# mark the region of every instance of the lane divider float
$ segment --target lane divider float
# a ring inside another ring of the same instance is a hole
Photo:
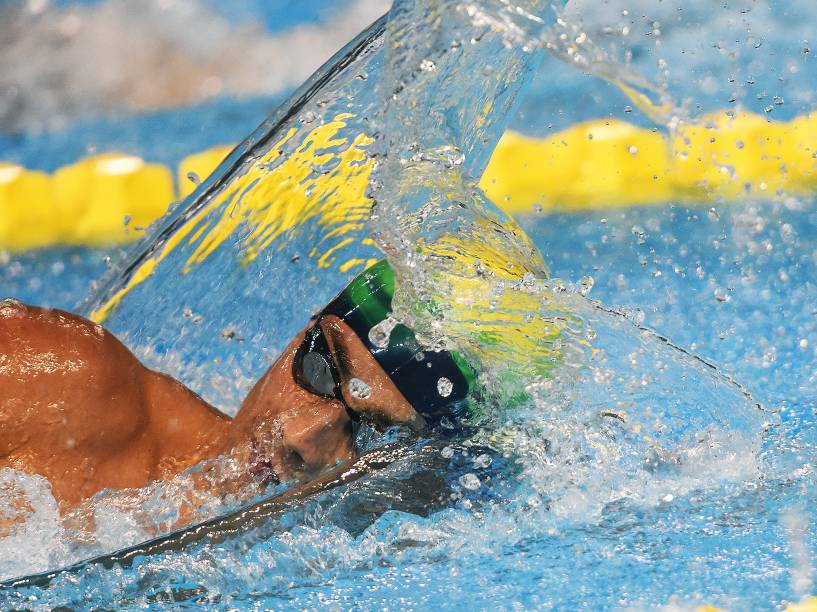
[[[518,215],[537,210],[581,211],[669,203],[723,203],[752,198],[803,197],[817,190],[817,114],[799,116],[789,122],[776,122],[754,114],[728,112],[703,116],[696,124],[684,125],[669,136],[656,129],[645,129],[617,119],[587,121],[546,137],[533,138],[511,131],[502,137],[479,184],[488,196],[507,212]],[[144,228],[166,211],[170,203],[188,195],[196,186],[189,176],[207,177],[230,151],[231,145],[222,145],[184,158],[176,170],[176,182],[170,168],[124,153],[113,152],[87,157],[49,174],[0,161],[0,249],[15,251],[54,245],[100,246],[137,240]],[[275,207],[281,217],[292,216],[291,206],[304,206],[303,198],[291,198]],[[357,180],[366,182],[370,168],[366,160],[355,159]],[[369,140],[361,134],[360,147]]]

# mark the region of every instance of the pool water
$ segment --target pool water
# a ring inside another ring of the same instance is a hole
[[[486,598],[503,607],[646,608],[676,602],[685,605],[714,604],[728,609],[771,608],[806,595],[817,550],[813,515],[817,494],[812,462],[817,441],[813,316],[801,306],[813,302],[815,286],[808,273],[817,244],[814,213],[766,204],[750,203],[717,207],[717,221],[707,208],[666,207],[579,215],[542,214],[522,221],[545,253],[555,275],[571,280],[588,274],[597,279],[589,296],[628,311],[630,320],[654,329],[706,357],[744,383],[758,401],[781,415],[780,429],[772,433],[757,461],[749,450],[714,443],[699,456],[687,456],[687,467],[665,466],[644,479],[637,469],[624,474],[623,486],[612,473],[613,460],[597,457],[584,467],[589,473],[565,470],[576,486],[549,490],[540,485],[554,478],[553,465],[538,465],[548,431],[515,431],[511,446],[522,466],[496,460],[482,468],[484,451],[455,444],[435,446],[430,469],[416,456],[369,478],[328,494],[227,542],[138,559],[132,568],[107,570],[99,565],[56,580],[48,590],[24,589],[22,599],[7,591],[3,596],[21,606],[30,595],[45,603],[107,601],[140,606],[175,599],[241,607],[257,600],[262,607],[387,607],[397,602],[415,608],[483,606]],[[461,487],[464,474],[474,474],[481,480],[475,492]],[[457,502],[428,501],[459,488]],[[772,220],[761,228],[746,222],[759,216]]]
[[[468,440],[447,438],[423,444],[356,481],[331,489],[220,541],[192,543],[167,552],[137,557],[126,567],[91,564],[55,578],[47,588],[29,586],[0,589],[1,607],[209,605],[226,608],[471,608],[646,609],[667,606],[683,609],[709,604],[733,610],[779,608],[815,592],[817,482],[813,466],[817,451],[817,326],[816,315],[817,214],[813,198],[666,205],[588,213],[533,212],[518,219],[548,263],[552,276],[567,283],[562,299],[594,325],[596,345],[608,352],[584,372],[576,388],[558,388],[529,410],[502,415],[491,430]],[[105,252],[54,250],[15,257],[3,267],[3,289],[26,300],[67,307],[86,296],[86,283],[106,268]],[[605,86],[574,73],[558,85],[539,77],[514,121],[535,131],[595,114],[618,112],[620,99],[604,99]],[[609,389],[632,411],[626,416],[675,441],[655,448],[631,438],[618,419],[598,416]],[[799,32],[780,33],[793,18],[771,5],[773,21],[762,25],[782,38],[800,39]],[[536,103],[563,95],[593,102],[552,113]],[[810,106],[795,86],[783,112]],[[654,410],[655,420],[631,413],[640,406]],[[686,436],[682,420],[705,423]],[[728,14],[745,28],[745,14],[734,8]],[[718,99],[714,94],[696,97],[704,107]],[[695,34],[707,40],[715,35],[714,27]],[[765,47],[776,44],[773,35],[763,33]],[[692,3],[688,9],[693,15],[705,5]],[[718,64],[704,76],[720,76]],[[701,355],[713,369],[687,354]]]

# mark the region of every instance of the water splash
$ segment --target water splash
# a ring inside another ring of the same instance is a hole
[[[414,484],[424,460],[420,450],[392,470],[345,490],[339,498],[323,497],[303,512],[292,512],[263,535],[239,533],[224,546],[144,559],[133,573],[90,568],[76,586],[68,577],[46,599],[81,602],[85,591],[118,603],[202,596],[207,601],[224,603],[225,593],[257,593],[259,583],[271,599],[293,597],[293,584],[304,587],[303,601],[369,571],[375,585],[397,564],[405,585],[422,584],[429,574],[464,572],[483,549],[525,548],[530,541],[546,541],[549,563],[564,554],[562,567],[574,567],[578,554],[593,545],[586,533],[602,534],[597,540],[633,537],[633,554],[655,560],[639,538],[649,521],[678,520],[698,496],[722,494],[729,503],[763,479],[757,452],[770,416],[715,369],[565,289],[568,284],[550,280],[537,252],[505,217],[486,204],[471,179],[492,139],[471,145],[463,117],[454,117],[455,130],[422,130],[422,109],[399,97],[417,81],[431,108],[444,108],[435,118],[447,119],[458,107],[448,99],[437,106],[425,75],[446,74],[445,62],[421,53],[418,77],[396,94],[399,101],[376,122],[371,111],[381,104],[363,96],[362,111],[330,139],[331,157],[348,149],[361,125],[391,134],[406,107],[413,125],[408,141],[379,139],[380,181],[373,190],[383,221],[393,203],[399,224],[375,221],[412,297],[399,297],[398,312],[407,317],[411,299],[429,304],[415,320],[428,345],[462,344],[478,358],[524,372],[524,399],[505,397],[515,409],[498,416],[475,440],[453,443],[435,454],[433,468]],[[288,331],[273,318],[291,318],[290,327],[302,324],[306,310],[321,303],[344,279],[327,274],[308,286],[309,297],[295,309],[272,308],[270,286],[278,290],[294,273],[267,251],[246,262],[246,238],[255,234],[236,223],[199,267],[182,272],[208,232],[173,233],[206,208],[230,177],[253,175],[244,186],[262,185],[278,140],[264,132],[231,158],[220,176],[206,182],[193,199],[157,228],[151,250],[139,252],[129,272],[149,260],[162,272],[126,300],[111,322],[123,329],[135,324],[133,344],[169,337],[192,361],[211,365],[208,342],[236,322],[223,320],[225,305],[247,300],[237,306],[275,315],[253,318],[226,308],[242,327],[257,335],[240,350],[275,353],[274,339]],[[337,97],[316,95],[291,116],[281,114],[266,128],[300,126],[284,153],[297,152],[315,127],[360,92],[328,70]],[[467,24],[492,24],[470,50],[527,44],[509,24],[498,29],[509,34],[493,39],[496,24],[512,19],[501,2],[465,14]],[[256,209],[251,203],[224,198],[235,207],[195,218],[206,229]],[[342,58],[352,72],[378,68],[371,56]],[[391,496],[398,501],[389,513],[368,512],[374,498]],[[196,289],[183,305],[172,302],[180,279]],[[335,159],[308,166],[307,177],[335,172]],[[508,112],[487,110],[485,127],[490,136]],[[177,259],[149,259],[171,243],[183,249]],[[116,528],[113,505],[100,507],[101,524]],[[138,539],[141,528],[128,517],[117,526]],[[543,355],[542,368],[526,370],[532,354]],[[198,384],[209,377],[207,371],[183,374]],[[172,352],[166,345],[151,358],[160,364]],[[442,297],[453,296],[458,308],[438,308]],[[452,260],[458,264],[443,275],[434,266]],[[358,41],[368,53],[379,44],[365,37]],[[611,558],[621,551],[602,547],[598,558]],[[203,317],[197,324],[185,315],[186,307]],[[417,270],[425,274],[425,283],[411,283]],[[435,494],[430,502],[418,494],[429,489]],[[283,245],[310,248],[310,240]],[[676,524],[657,535],[668,539]],[[451,482],[439,484],[440,474],[451,475]],[[423,247],[422,257],[414,257],[414,245]]]

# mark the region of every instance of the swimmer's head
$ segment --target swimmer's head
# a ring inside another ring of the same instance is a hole
[[[348,405],[356,399],[365,399],[369,391],[366,381],[351,378],[345,382],[347,388],[341,388],[344,378],[338,370],[347,360],[335,350],[330,330],[341,327],[354,333],[357,345],[363,347],[409,405],[426,420],[434,420],[448,414],[467,397],[474,384],[475,373],[465,359],[455,352],[427,350],[421,346],[411,329],[390,319],[395,282],[394,272],[384,259],[358,276],[317,316],[296,353],[293,362],[293,375],[300,386],[318,395],[340,399]]]

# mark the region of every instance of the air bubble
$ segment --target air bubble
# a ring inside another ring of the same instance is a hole
[[[488,454],[484,453],[473,459],[473,463],[474,467],[478,469],[482,469],[486,468],[490,466],[492,462],[492,458]]]
[[[468,473],[461,476],[458,480],[459,484],[464,488],[470,490],[477,490],[481,485],[481,481],[474,473]]]

